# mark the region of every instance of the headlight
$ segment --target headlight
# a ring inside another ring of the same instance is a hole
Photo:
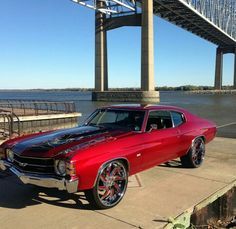
[[[9,162],[14,162],[14,152],[12,150],[8,149],[6,149],[6,153],[7,159]]]
[[[66,174],[66,162],[63,160],[56,160],[55,163],[55,171],[58,175],[63,176],[67,175]]]

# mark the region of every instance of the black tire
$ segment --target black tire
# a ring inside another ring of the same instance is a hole
[[[107,209],[113,207],[119,203],[122,199],[125,193],[127,188],[128,178],[128,174],[126,166],[120,161],[116,160],[105,164],[99,171],[97,177],[96,183],[93,189],[87,190],[85,191],[85,195],[88,201],[97,209]]]
[[[197,168],[201,166],[204,160],[205,154],[205,143],[203,139],[201,138],[196,138],[193,142],[190,149],[189,149],[188,153],[180,158],[181,162],[184,167],[191,168]]]

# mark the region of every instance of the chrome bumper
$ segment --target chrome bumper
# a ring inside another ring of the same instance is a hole
[[[74,193],[78,191],[78,187],[79,181],[77,180],[66,180],[65,178],[59,179],[47,177],[41,175],[37,175],[33,174],[23,173],[17,169],[10,163],[6,161],[2,160],[0,160],[0,170],[4,170],[8,169],[14,174],[25,184],[31,184],[42,187],[51,188],[56,188],[60,190],[65,190],[69,193]]]

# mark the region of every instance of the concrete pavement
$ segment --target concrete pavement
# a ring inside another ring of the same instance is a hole
[[[124,198],[120,204],[112,209],[100,211],[94,210],[86,201],[83,193],[72,194],[30,186],[26,186],[22,184],[13,176],[8,173],[0,172],[0,227],[4,229],[16,227],[20,229],[35,228],[114,228],[163,228],[168,222],[169,217],[176,217],[187,209],[194,206],[212,194],[236,180],[236,139],[217,138],[207,146],[207,155],[203,166],[198,169],[186,169],[181,167],[178,160],[172,162],[168,165],[161,165],[140,173],[136,176],[131,177],[128,189]]]

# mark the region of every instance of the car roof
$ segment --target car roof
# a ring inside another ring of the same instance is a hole
[[[102,108],[110,109],[108,108],[119,109],[137,110],[174,110],[184,112],[186,112],[187,111],[183,109],[175,106],[164,105],[152,104],[115,104],[117,105],[112,105],[104,107]]]

